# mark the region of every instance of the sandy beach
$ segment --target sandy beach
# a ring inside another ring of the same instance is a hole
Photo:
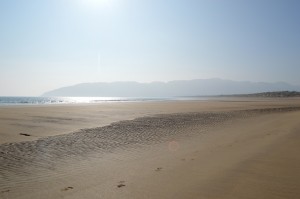
[[[81,105],[21,106],[12,106],[0,107],[0,198],[196,198],[235,198],[239,199],[260,198],[299,198],[300,174],[300,159],[298,153],[300,149],[300,98],[270,99],[236,98],[229,99],[202,101],[175,101],[110,103]]]

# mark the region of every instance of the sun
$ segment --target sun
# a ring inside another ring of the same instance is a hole
[[[107,6],[111,4],[112,2],[112,0],[82,0],[83,3],[91,6]]]

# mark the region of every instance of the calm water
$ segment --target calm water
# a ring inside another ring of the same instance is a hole
[[[0,106],[15,105],[33,105],[54,104],[71,104],[92,103],[117,102],[129,102],[150,101],[156,101],[177,100],[205,100],[208,98],[202,97],[185,97],[163,98],[138,98],[118,97],[0,97]]]
[[[119,97],[121,98],[115,97],[0,97],[0,105],[33,105],[54,104],[70,104],[89,103],[93,103],[114,102],[121,102],[140,101],[144,101],[163,100],[167,100],[167,98],[131,98]]]

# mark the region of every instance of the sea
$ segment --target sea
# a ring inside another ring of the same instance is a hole
[[[41,105],[62,104],[92,104],[97,103],[118,102],[133,102],[154,101],[162,101],[183,100],[205,100],[208,98],[206,97],[180,97],[158,98],[151,98],[139,97],[135,98],[129,97],[0,97],[0,106],[19,105]]]

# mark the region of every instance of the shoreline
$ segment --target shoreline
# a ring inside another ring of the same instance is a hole
[[[72,106],[93,106],[109,104],[120,104],[125,103],[123,104],[139,103],[143,104],[144,103],[162,103],[183,102],[187,102],[185,103],[192,102],[267,102],[286,101],[284,102],[291,101],[295,101],[300,100],[300,97],[297,96],[293,97],[272,97],[244,95],[239,96],[239,95],[222,95],[220,96],[200,96],[182,97],[166,98],[148,99],[142,100],[144,99],[136,100],[109,100],[105,101],[105,100],[97,102],[78,102],[56,103],[16,103],[0,104],[0,108],[17,108],[34,107],[38,108],[45,107],[54,107],[59,106],[57,107]]]
[[[94,104],[80,104],[58,105],[8,106],[0,107],[0,144],[34,140],[45,137],[52,136],[74,132],[80,129],[100,127],[108,125],[114,122],[125,120],[131,120],[139,117],[152,116],[158,114],[164,114],[198,112],[236,110],[240,110],[253,109],[254,107],[265,108],[271,108],[291,106],[300,106],[300,100],[296,99],[257,100],[246,98],[242,101],[238,98],[234,98],[234,100],[230,99],[219,101],[172,101],[150,102],[126,102]],[[30,135],[24,136],[20,134]]]

